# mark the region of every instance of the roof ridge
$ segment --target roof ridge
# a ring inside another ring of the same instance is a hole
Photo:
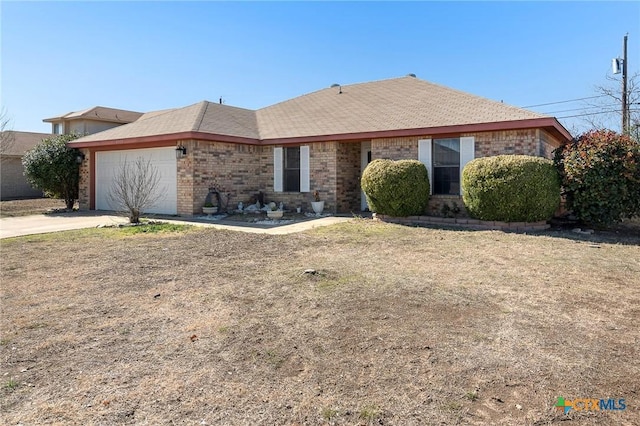
[[[204,118],[209,105],[209,101],[204,100],[193,105],[197,105],[200,104],[199,109],[198,115],[196,117],[193,125],[191,129],[194,131],[198,131],[200,128],[202,124],[202,122]]]

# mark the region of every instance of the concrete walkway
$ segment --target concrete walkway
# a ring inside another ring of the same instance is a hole
[[[93,212],[81,212],[39,215],[5,218],[0,218],[0,239],[36,234],[48,233],[75,229],[92,228],[102,225],[108,226],[128,222],[125,217]],[[266,234],[287,234],[300,232],[317,227],[330,225],[351,220],[349,217],[324,217],[280,226],[269,226],[240,223],[232,225],[194,219],[152,218],[156,220],[164,222],[222,229],[244,232]]]

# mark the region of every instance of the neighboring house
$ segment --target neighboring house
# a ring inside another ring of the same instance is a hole
[[[145,114],[133,123],[81,138],[70,144],[86,153],[81,169],[80,209],[110,210],[107,194],[122,162],[140,157],[150,160],[161,173],[164,198],[152,212],[187,215],[200,214],[209,187],[214,180],[231,192],[232,204],[249,201],[251,196],[262,190],[267,201],[284,202],[289,209],[299,206],[308,211],[312,191],[318,190],[328,210],[334,212],[357,212],[367,207],[360,186],[360,174],[372,158],[417,159],[427,165],[432,187],[431,205],[460,200],[460,175],[465,164],[473,158],[503,154],[522,154],[549,157],[555,146],[572,138],[569,132],[554,118],[482,98],[409,76],[400,78],[342,86],[336,85],[255,111],[205,101],[182,108]]]
[[[75,132],[83,135],[96,133],[133,122],[140,117],[143,113],[97,106],[83,111],[69,113],[64,115],[43,120],[52,124],[52,134],[11,131],[6,132],[12,140],[7,146],[6,153],[3,147],[1,169],[1,189],[0,196],[2,200],[10,199],[38,197],[43,195],[41,190],[32,188],[27,182],[24,176],[24,169],[22,165],[22,155],[46,138],[56,135]]]
[[[64,115],[42,120],[52,124],[52,134],[64,134],[77,133],[82,135],[100,132],[119,126],[130,123],[138,119],[143,113],[98,106],[81,111],[68,113]]]
[[[24,175],[24,168],[22,164],[22,158],[25,153],[37,145],[44,139],[52,136],[51,134],[13,131],[5,131],[2,135],[3,141],[7,140],[8,142],[0,155],[1,160],[0,167],[0,180],[1,184],[0,195],[0,199],[4,200],[26,198],[43,197],[43,190],[31,188]]]

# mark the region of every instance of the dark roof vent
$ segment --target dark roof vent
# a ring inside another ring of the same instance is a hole
[[[331,88],[338,87],[341,85],[339,84],[335,83],[330,86]]]
[[[416,74],[412,73],[406,75],[409,77],[411,77],[416,78]]]

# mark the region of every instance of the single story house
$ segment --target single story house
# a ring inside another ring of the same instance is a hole
[[[252,110],[205,101],[181,108],[146,113],[132,123],[81,138],[69,144],[83,151],[85,158],[81,166],[80,209],[110,210],[108,193],[122,161],[142,157],[155,165],[162,176],[161,185],[164,197],[151,212],[184,215],[200,214],[210,186],[215,181],[231,194],[231,203],[245,202],[261,190],[267,201],[283,202],[287,208],[308,210],[313,191],[317,190],[328,211],[341,213],[358,212],[367,208],[360,186],[360,176],[371,159],[418,159],[427,166],[432,187],[431,207],[443,202],[460,201],[460,174],[465,164],[473,158],[502,154],[521,154],[550,157],[553,149],[571,138],[570,133],[554,118],[434,84],[409,75],[405,77],[342,86],[336,85],[257,110]]]
[[[32,188],[24,175],[24,168],[22,164],[22,158],[25,153],[33,148],[37,145],[44,139],[52,136],[52,134],[15,131],[4,131],[0,136],[2,139],[2,150],[0,153],[0,180],[1,184],[0,193],[0,199],[3,200],[31,198],[43,197],[43,190]]]

